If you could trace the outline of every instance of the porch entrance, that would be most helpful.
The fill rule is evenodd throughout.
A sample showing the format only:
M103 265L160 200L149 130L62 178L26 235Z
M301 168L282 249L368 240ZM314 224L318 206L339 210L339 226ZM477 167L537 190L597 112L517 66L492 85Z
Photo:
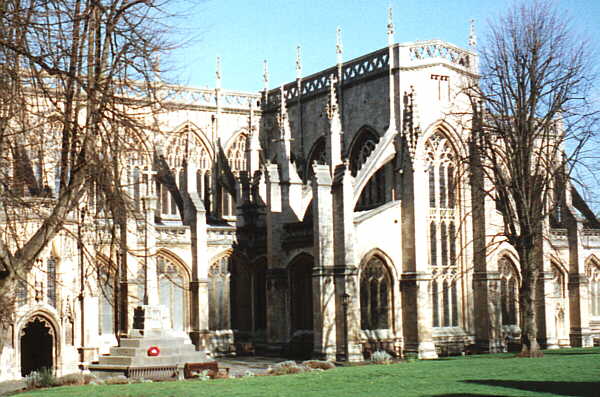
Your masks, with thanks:
M21 358L21 372L22 376L26 376L35 371L39 371L43 368L54 368L53 354L54 350L54 340L53 331L50 325L42 319L35 317L27 323L21 332L20 342Z

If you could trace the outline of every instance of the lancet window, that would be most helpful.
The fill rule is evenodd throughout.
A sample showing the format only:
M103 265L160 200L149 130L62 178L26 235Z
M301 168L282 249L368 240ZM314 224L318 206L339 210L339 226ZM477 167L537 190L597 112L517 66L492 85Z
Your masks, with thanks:
M209 330L230 329L230 307L229 303L230 293L230 272L229 267L230 257L224 256L217 260L210 266L208 274L209 314Z
M114 333L114 305L115 301L114 288L114 284L115 280L114 275L114 269L109 268L107 264L103 263L99 264L98 277L99 301L99 334L110 334Z
M306 180L310 180L314 174L313 166L315 162L323 165L328 163L325 139L322 137L316 141L311 150L306 166L306 170L305 174L306 176Z
M600 262L594 259L592 259L588 262L586 271L588 279L589 284L590 306L590 312L591 316L596 317L600 317Z
M246 147L248 138L245 133L240 133L227 150L227 163L228 169L221 171L225 178L221 178L221 212L223 216L236 216L236 211L237 199L236 194L239 190L239 178L240 172L246 170Z
M391 290L392 284L390 272L380 257L375 255L370 258L361 271L360 286L361 329L385 329L390 328L391 304Z
M165 159L171 171L172 181L181 192L188 191L194 187L192 185L188 186L188 172L193 179L195 177L196 190L200 196L204 201L205 208L210 208L211 176L212 161L208 149L197 136L197 133L188 126L175 134L171 139L169 144L165 150ZM157 183L157 195L159 199L158 208L162 217L179 217L179 210L171 193L167 187L163 184Z
M366 184L362 191L356 206L355 210L360 211L374 208L386 202L386 186L385 169L391 165L387 164L376 171ZM350 167L352 175L356 176L370 157L379 141L379 136L370 130L365 128L359 131L350 151Z
M186 278L184 270L176 263L161 255L157 256L157 269L159 292L159 302L168 309L172 329L180 331L185 330L186 318L186 310L187 305L186 300Z
M449 141L441 131L438 131L425 142L425 152L427 163L427 186L429 209L428 218L429 262L432 268L433 277L431 291L434 327L447 327L459 325L459 296L458 257L459 237L457 232L458 218L457 214L456 181L454 159L454 151Z
M47 287L46 291L47 303L52 306L56 307L57 299L57 260L55 257L51 257L46 260L46 269Z
M518 324L518 298L519 278L516 268L511 260L507 257L503 257L499 260L498 269L500 276L500 289L502 324L506 326Z

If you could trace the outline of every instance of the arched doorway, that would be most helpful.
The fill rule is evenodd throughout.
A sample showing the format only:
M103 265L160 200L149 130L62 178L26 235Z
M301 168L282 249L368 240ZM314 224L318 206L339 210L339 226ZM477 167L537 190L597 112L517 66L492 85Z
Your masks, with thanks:
M289 267L289 272L291 291L291 332L290 353L293 358L310 358L313 348L313 297L312 278L313 258L308 255L300 255L293 260Z
M20 339L21 361L21 372L22 376L26 376L35 371L39 371L43 368L54 368L54 351L55 349L54 332L53 328L43 317L37 316L31 319L22 329Z

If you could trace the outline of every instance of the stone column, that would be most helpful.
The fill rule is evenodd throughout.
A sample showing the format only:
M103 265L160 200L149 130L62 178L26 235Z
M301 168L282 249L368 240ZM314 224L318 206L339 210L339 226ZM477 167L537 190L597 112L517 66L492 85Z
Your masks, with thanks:
M493 188L491 182L485 179L477 153L473 153L471 162L470 187L468 193L470 200L464 200L466 213L471 215L466 219L469 226L467 232L472 233L472 239L467 236L466 241L472 241L467 250L469 256L466 262L473 267L473 279L472 283L473 293L472 314L472 323L474 327L476 351L493 353L503 351L502 326L500 299L500 275L498 271L498 263L489 260L494 257L488 251L488 247L494 246L489 236L495 236L495 231L491 230L495 212L495 203L489 198L485 192Z
M314 352L315 356L325 359L332 360L336 358L336 314L334 272L334 250L332 200L331 188L332 183L329 165L314 164L313 168L314 172L313 181L313 231L314 241L313 245L314 253L313 290L313 304Z
M281 268L281 239L283 228L281 220L282 216L282 196L278 165L267 163L264 170L266 181L267 212L266 216L267 236L267 288L266 292L267 316L267 340L270 345L275 348L281 347L286 343L289 336L289 320L287 304L289 294L287 269Z
M202 200L196 191L191 191L185 199L186 205L185 220L190 227L191 235L192 263L190 286L190 325L191 329L190 336L197 350L206 350L208 347L208 330L209 326L208 321L208 268L209 264L208 249L208 240L206 220L206 212Z
M360 340L360 304L359 299L356 260L354 248L355 244L354 215L354 194L353 181L348 164L344 163L336 166L332 189L333 197L333 232L335 276L337 347L337 356L346 355L346 343L348 343L348 357L343 358L348 361L363 361ZM346 308L344 306L343 297L346 293L350 298Z
M154 220L155 212L157 208L157 199L155 195L142 197L142 207L145 217L144 229L142 239L144 240L143 253L141 260L142 266L146 266L146 273L147 280L145 284L146 291L143 292L145 297L147 294L148 301L143 303L146 305L155 306L159 304L158 287L158 278L156 262L156 234Z
M589 291L588 281L585 271L585 267L583 251L583 245L581 240L583 229L583 225L581 221L577 220L573 214L570 212L566 218L566 222L568 231L569 253L569 277L568 284L570 323L570 342L572 347L589 347L593 346L593 341L589 326Z
M402 228L402 242L404 263L401 284L403 323L403 330L405 341L405 350L418 352L418 358L425 359L438 358L432 336L432 308L430 294L431 273L429 269L428 258L427 208L428 202L426 195L428 191L427 184L428 180L424 161L415 159L413 163L413 169L406 172L405 191L402 202L403 223Z

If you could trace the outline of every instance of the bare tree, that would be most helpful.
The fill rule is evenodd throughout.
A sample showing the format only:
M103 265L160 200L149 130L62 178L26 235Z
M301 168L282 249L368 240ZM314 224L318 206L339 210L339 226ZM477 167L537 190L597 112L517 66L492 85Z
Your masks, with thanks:
M485 190L485 194L493 197L503 218L504 238L515 248L520 260L521 282L519 289L520 322L522 333L522 355L534 357L541 355L536 322L536 293L542 270L541 246L548 230L548 219L561 205L565 189L570 189L570 172L582 161L591 140L596 137L597 113L590 95L593 86L595 74L593 54L588 43L575 33L572 26L550 2L540 1L517 3L491 25L487 41L481 52L481 80L471 88L475 118L471 146L472 159L483 177L491 182L492 189Z
M152 131L160 105L158 85L155 78L158 55L171 48L165 38L169 30L165 24L167 0L0 0L0 298L12 290L17 280L23 280L31 270L39 254L60 231L73 232L67 226L83 221L80 215L83 206L92 203L96 211L105 211L112 224L124 226L127 216L133 216L130 190L125 173L128 155L137 152L147 159L152 150ZM9 306L2 304L4 315L10 317Z

